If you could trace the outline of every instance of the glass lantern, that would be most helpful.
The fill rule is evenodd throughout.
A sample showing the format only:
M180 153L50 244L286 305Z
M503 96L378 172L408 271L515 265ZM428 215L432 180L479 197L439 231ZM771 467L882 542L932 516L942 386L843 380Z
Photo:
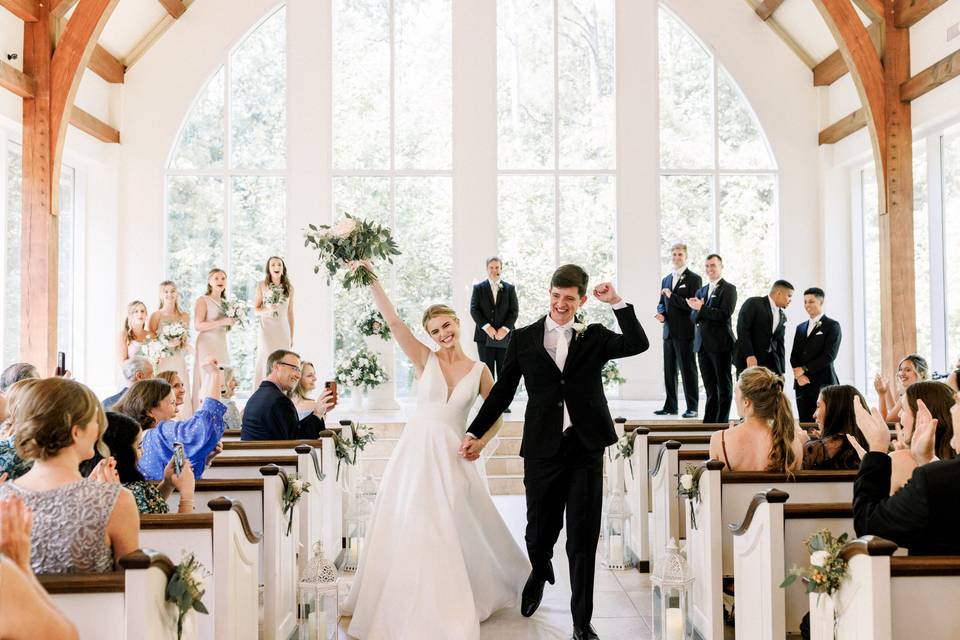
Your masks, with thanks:
M322 542L318 541L314 546L314 553L298 585L299 615L299 640L336 640L338 633L339 611L339 575L333 562L327 559L323 550Z
M687 640L693 637L693 627L689 617L689 608L690 590L693 580L688 571L686 562L677 545L675 539L671 538L669 544L651 576L652 590L653 640Z
M603 547L602 564L608 568L622 570L631 565L628 548L630 522L628 509L624 497L619 491L615 491L609 497L606 512L603 516L603 524L602 531Z
M341 570L351 572L356 571L364 547L366 535L373 509L372 502L365 497L363 491L359 490L352 495L349 510L345 518L346 546L342 554Z

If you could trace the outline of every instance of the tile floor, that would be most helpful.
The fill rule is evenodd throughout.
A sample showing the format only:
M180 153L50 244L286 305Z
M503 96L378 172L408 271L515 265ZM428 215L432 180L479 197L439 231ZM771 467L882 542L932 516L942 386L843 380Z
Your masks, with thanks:
M644 640L651 638L650 625L650 588L649 575L640 573L634 569L614 571L603 568L598 561L595 589L593 625L602 640ZM481 640L564 640L571 637L572 627L569 611L570 585L564 548L565 537L562 533L555 550L554 565L557 581L555 585L547 585L541 606L532 618L523 618L517 608L500 611L481 625ZM522 537L525 524L525 506L523 496L493 496L497 506L517 541L523 547ZM348 640L349 619L341 619L340 640Z

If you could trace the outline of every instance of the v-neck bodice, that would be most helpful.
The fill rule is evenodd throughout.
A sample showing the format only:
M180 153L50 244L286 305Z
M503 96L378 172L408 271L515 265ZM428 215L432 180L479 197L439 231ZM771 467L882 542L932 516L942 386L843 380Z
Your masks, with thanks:
M437 356L434 352L429 357L423 372L418 382L418 410L422 410L428 407L438 407L443 408L450 412L463 413L464 419L476 400L479 390L480 371L483 363L476 362L468 373L463 376L453 387L449 387L445 378Z

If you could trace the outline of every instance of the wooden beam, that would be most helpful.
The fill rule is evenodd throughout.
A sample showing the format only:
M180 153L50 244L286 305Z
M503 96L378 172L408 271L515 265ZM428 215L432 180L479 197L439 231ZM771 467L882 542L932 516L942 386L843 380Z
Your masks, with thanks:
M70 124L82 131L105 143L114 143L119 144L120 140L120 135L119 131L85 111L74 105L71 112Z
M883 0L852 0L862 12L874 23L882 23L884 15L884 9Z
M894 6L895 26L898 28L909 28L918 22L934 10L946 2L946 0L894 0Z
M820 145L833 144L861 129L867 126L866 115L864 109L860 108L837 121L833 124L820 131L818 139Z
M25 22L38 22L39 8L36 0L0 0L0 6L6 9Z
M813 70L814 78L814 86L827 86L831 84L848 73L848 69L846 63L840 50L838 49L828 56L815 66ZM866 29L878 52L882 55L882 24L876 23L871 25Z
M812 69L816 64L816 60L798 43L796 39L779 24L773 17L769 17L764 22L797 56L808 68ZM760 0L744 0L755 13L760 5Z
M177 19L186 11L186 7L182 1L183 0L159 0L172 18Z
M907 102L911 101L921 96L960 75L960 49L949 55L918 73L900 86L900 100Z
M140 59L146 54L149 50L176 21L172 16L166 15L143 37L125 57L123 61L128 70ZM185 7L189 8L194 0L182 0Z
M760 19L765 21L771 17L776 10L785 0L763 0L755 10L756 14L760 17Z
M93 51L88 63L88 68L109 83L118 84L123 84L126 68L119 60L105 49L101 45L97 44Z
M57 19L64 17L77 2L79 0L49 0L50 8L50 14L52 18Z
M31 98L35 95L36 85L33 79L14 67L5 62L0 61L0 86L23 98Z

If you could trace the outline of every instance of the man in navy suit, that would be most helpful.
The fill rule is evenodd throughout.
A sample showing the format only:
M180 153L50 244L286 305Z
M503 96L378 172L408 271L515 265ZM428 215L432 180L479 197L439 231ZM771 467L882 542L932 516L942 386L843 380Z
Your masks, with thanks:
M662 409L654 412L657 415L674 415L678 413L677 383L678 368L682 379L686 405L685 418L697 417L699 395L696 363L693 346L695 329L688 300L702 287L701 277L686 268L687 245L677 243L671 249L671 259L674 270L662 280L660 297L655 318L663 324L663 347L666 400Z
M287 394L297 383L301 376L301 359L297 353L281 349L270 354L267 363L269 373L255 393L250 397L245 406L241 429L241 440L273 440L316 439L325 427L323 419L328 410L334 406L331 390L325 389L317 401L312 412L300 420L295 406Z
M697 355L706 395L706 400L703 423L727 423L733 392L731 366L735 340L730 321L737 302L737 288L722 278L723 267L722 258L716 254L710 254L705 261L705 273L710 281L696 292L696 296L688 300L696 327L694 350Z
M842 337L839 322L824 316L823 309L825 294L822 289L814 287L804 291L804 307L810 318L797 326L790 359L795 379L794 385L798 411L799 422L812 422L817 401L821 388L839 383L833 364L837 356Z
M501 279L502 264L499 258L491 257L486 260L488 279L474 285L470 305L470 313L476 324L474 340L477 344L479 359L486 364L494 378L498 378L503 366L511 332L514 330L519 311L518 301L515 286Z

